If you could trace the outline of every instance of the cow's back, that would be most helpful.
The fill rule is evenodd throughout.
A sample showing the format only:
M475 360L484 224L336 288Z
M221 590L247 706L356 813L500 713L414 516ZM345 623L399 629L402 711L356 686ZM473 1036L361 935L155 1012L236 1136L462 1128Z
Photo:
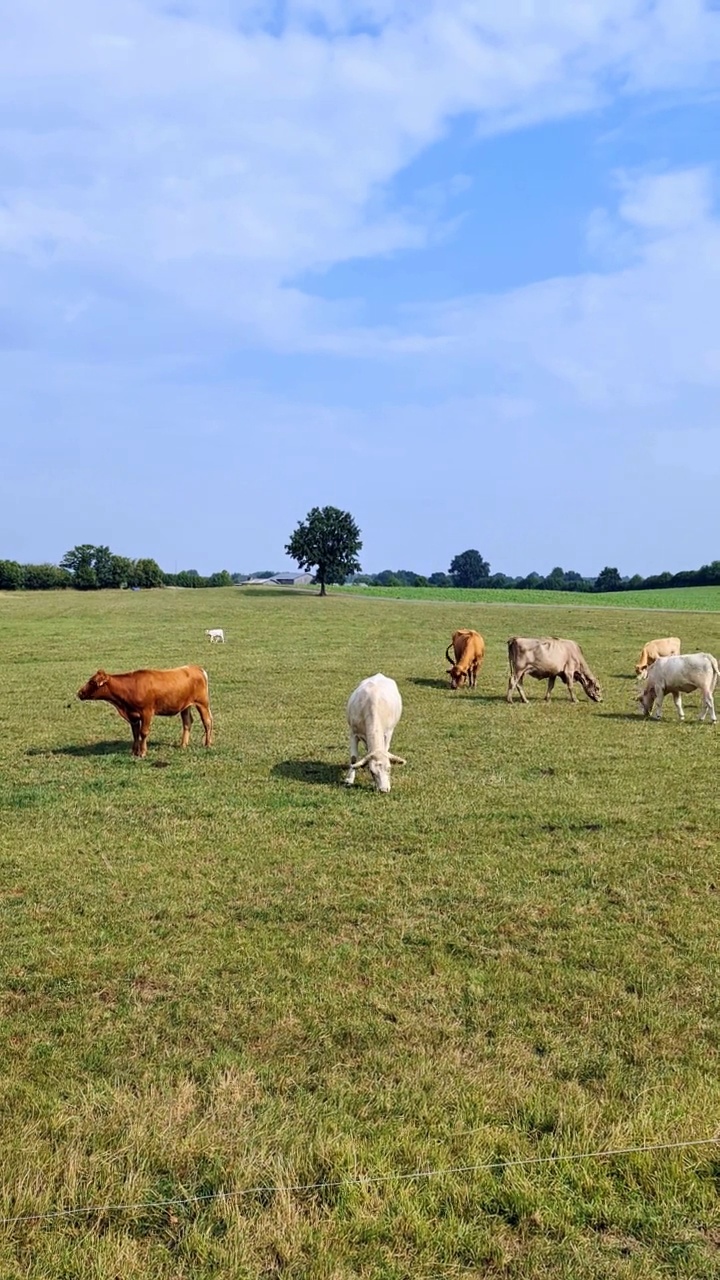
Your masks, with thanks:
M511 665L515 666L522 662L523 664L535 662L543 652L547 652L546 647L557 642L551 637L529 637L513 636L508 641L508 655Z
M182 667L169 669L141 669L133 672L111 677L118 694L133 705L154 710L158 714L165 712L175 714L198 701L206 702L208 693L207 672L196 664Z
M459 629L453 634L452 643L456 658L456 662L460 662L465 656L482 656L484 652L484 641L480 633L472 629Z
M397 723L402 712L402 699L396 682L380 673L363 680L350 696L347 706L347 718L351 725L363 724L368 717L378 717L384 725Z
M643 652L643 656L650 661L654 661L661 657L675 656L680 654L681 648L681 642L679 637L665 637L648 642L644 647Z
M704 653L662 656L657 658L648 670L648 682L651 687L668 691L686 684L696 687L700 684L717 678L717 662L712 654Z

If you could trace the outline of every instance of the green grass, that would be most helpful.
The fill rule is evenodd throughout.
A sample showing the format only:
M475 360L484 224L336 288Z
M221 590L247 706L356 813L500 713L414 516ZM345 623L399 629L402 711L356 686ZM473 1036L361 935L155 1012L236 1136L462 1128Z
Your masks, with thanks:
M645 610L720 611L720 586L715 586L600 593L583 593L534 590L515 590L397 587L348 586L341 588L332 588L333 592L341 591L360 596L394 599L447 602L451 601L473 603L539 605L546 609L555 606L628 608Z
M248 1278L427 1280L438 1277L635 1280L719 1275L718 1149L709 1148L357 1184L351 1179L709 1136L720 1114L718 1043L718 730L692 720L698 699L687 698L688 723L646 723L634 714L630 674L643 641L677 630L685 648L720 652L720 615L649 613L498 606L474 616L453 602L378 607L355 594L316 595L235 590L0 596L4 688L0 751L0 1212L3 1216L128 1203L138 1208L0 1227L1 1280L196 1280ZM78 703L75 690L100 664L111 671L198 661L208 667L217 746L205 753L197 720L189 752L179 752L180 721L155 721L146 762L130 758L130 729L107 705ZM346 759L345 700L359 679L379 669L397 678L406 707L392 746L408 759L387 796L340 786ZM560 687L549 706L531 681L529 707L504 703L508 634L574 635L604 687L605 702L573 707ZM489 650L476 692L449 691L443 654L454 627L470 624L484 632ZM218 1191L240 1195L163 1208L140 1205ZM206 626L224 626L229 642L211 647L202 633ZM301 1183L339 1183L320 1190L291 1190Z

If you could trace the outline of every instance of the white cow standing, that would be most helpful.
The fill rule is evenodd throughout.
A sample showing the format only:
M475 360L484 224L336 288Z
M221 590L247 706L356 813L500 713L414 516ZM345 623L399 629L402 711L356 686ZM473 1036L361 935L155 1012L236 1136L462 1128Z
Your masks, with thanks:
M391 764L406 764L404 759L390 752L391 739L402 713L402 699L396 682L380 673L363 680L350 696L347 705L347 717L349 728L350 769L345 781L348 787L354 783L357 769L368 766L376 791L386 793L391 790L390 771ZM359 739L366 744L366 753L362 759L357 759Z
M225 643L224 630L219 628L213 629L206 629L205 633L210 639L211 643L220 642Z
M699 720L703 721L709 710L712 723L716 722L713 694L720 674L720 668L715 657L707 652L674 656L658 657L648 670L646 688L636 696L644 715L649 716L655 703L654 719L661 719L664 694L671 693L680 721L684 720L681 693L689 693L699 689L702 696L702 702Z

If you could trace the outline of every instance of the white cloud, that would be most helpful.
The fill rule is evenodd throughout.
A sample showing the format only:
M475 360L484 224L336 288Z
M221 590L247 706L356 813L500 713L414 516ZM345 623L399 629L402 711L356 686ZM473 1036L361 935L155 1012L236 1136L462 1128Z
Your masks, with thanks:
M712 205L711 175L705 167L677 172L645 176L625 181L625 196L621 202L619 212L623 220L649 231L672 231L685 229L700 225L706 221Z
M313 0L288 0L282 31L272 28L273 4L209 0L152 4L134 0L69 0L59 7L48 0L0 1L5 36L0 54L0 99L8 122L0 135L0 153L5 157L5 245L15 253L64 255L149 283L191 305L203 263L213 290L215 263L231 263L227 293L273 294L276 308L286 304L281 284L303 270L420 245L428 232L427 216L391 210L382 202L385 186L417 152L439 137L454 113L473 112L484 130L581 111L602 101L611 77L616 91L698 83L720 49L720 22L696 0L560 0L499 6L492 0ZM310 24L320 17L334 34L330 40Z
M620 269L543 281L497 296L467 296L406 315L401 329L379 333L345 333L350 349L441 363L449 376L462 367L503 372L521 394L550 398L569 395L588 407L649 406L681 394L686 387L720 386L720 223L709 210L710 172L701 169L623 179L623 194L618 215L603 213L606 238L617 237L622 248Z

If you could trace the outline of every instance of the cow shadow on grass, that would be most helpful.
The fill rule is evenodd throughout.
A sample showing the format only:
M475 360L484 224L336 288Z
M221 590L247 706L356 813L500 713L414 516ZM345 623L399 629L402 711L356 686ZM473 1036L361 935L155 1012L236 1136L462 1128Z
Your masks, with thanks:
M124 754L130 755L132 742L126 738L121 740L109 740L91 743L77 744L45 748L31 748L27 750L26 755L32 757L68 756L78 758L107 755Z
M308 760L286 760L275 765L271 771L271 776L277 778L308 783L312 785L337 786L343 782L343 768L338 764L330 764L324 761Z

